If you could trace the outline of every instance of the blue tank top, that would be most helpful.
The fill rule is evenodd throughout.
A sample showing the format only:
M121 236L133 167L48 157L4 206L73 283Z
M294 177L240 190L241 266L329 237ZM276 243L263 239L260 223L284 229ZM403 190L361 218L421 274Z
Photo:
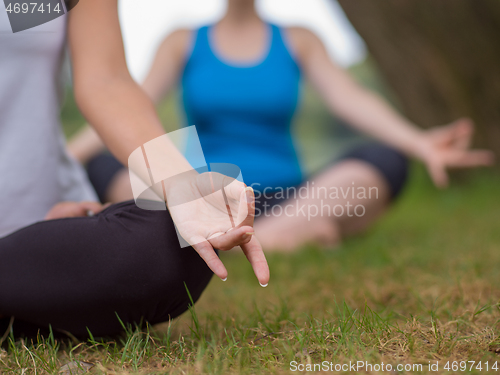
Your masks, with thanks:
M245 183L262 192L266 187L275 190L280 187L286 188L302 182L302 174L291 133L291 120L296 110L299 97L300 73L299 67L284 44L280 29L273 25L268 25L269 42L266 56L255 65L249 66L231 65L218 57L211 46L210 40L213 27L202 27L197 31L193 50L186 64L182 78L182 97L188 125L196 125L197 130L207 163L233 163L241 169Z

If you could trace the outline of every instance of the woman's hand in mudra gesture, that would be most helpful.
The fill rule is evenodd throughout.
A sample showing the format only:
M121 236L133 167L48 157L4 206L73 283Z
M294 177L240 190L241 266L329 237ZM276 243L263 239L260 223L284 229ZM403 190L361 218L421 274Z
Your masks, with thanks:
M173 220L179 233L186 242L193 247L217 276L223 280L227 278L228 272L214 250L228 251L239 245L248 259L260 284L266 286L269 280L269 268L261 246L254 233L253 225L255 212L254 193L252 188L247 187L244 183L219 173L211 172L199 174L193 171L176 178L165 184L165 189L168 207Z
M448 186L448 176L446 170L449 168L467 168L492 165L494 162L494 155L491 151L485 150L476 150L470 148L474 127L473 123L470 119L462 118L444 126L434 128L426 131L420 148L419 157L425 164L432 179L437 187L443 187Z

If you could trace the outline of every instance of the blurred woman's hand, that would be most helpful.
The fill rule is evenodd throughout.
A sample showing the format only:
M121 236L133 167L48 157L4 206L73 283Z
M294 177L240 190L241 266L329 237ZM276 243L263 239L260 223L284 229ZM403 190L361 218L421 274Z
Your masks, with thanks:
M109 204L103 205L97 202L83 201L85 202L74 202L68 201L66 202L61 202L53 206L49 212L45 216L44 220L51 220L63 218L92 216L100 212L109 206Z
M420 147L419 157L425 164L432 179L437 187L442 188L448 186L448 181L447 168L467 168L492 165L494 162L494 155L490 150L470 149L471 142L474 129L474 124L470 119L462 118L444 126L438 127L425 131Z
M239 245L248 259L260 284L265 287L269 280L269 268L261 246L254 234L253 226L255 210L253 189L234 179L218 173L210 172L199 174L193 171L193 173L187 173L180 177L176 177L174 181L166 184L166 198L170 213L178 231L185 241L194 248L215 274L224 281L228 276L227 270L213 249L227 251Z

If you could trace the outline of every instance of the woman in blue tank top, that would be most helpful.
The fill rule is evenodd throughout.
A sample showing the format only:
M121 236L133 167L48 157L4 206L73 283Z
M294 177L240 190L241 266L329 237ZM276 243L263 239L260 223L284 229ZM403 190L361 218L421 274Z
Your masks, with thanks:
M194 34L194 47L184 69L182 77L183 101L188 124L195 124L197 129L207 162L227 162L240 166L246 183L258 191L268 187L272 189L297 185L302 181L301 171L290 131L291 121L298 103L300 76L300 68L290 54L283 40L282 32L277 26L265 24L264 31L266 43L264 53L255 60L245 64L232 62L219 55L216 49L214 26L203 27Z
M206 161L210 163L232 163L240 168L245 182L256 190L256 233L264 248L291 250L309 241L334 246L343 237L363 230L386 210L390 203L401 191L407 176L407 156L415 157L426 164L437 186L447 185L446 168L450 166L466 166L487 164L487 154L464 151L459 140L470 137L472 126L470 121L463 119L440 129L424 132L401 116L379 97L358 85L349 75L330 60L322 43L313 33L301 28L281 28L267 23L258 17L253 0L228 0L227 13L218 23L195 30L178 30L167 37L160 46L149 74L143 85L144 90L157 102L180 80L187 125L196 125ZM371 143L354 149L313 177L303 175L291 135L290 126L299 101L301 76L307 77L322 96L329 109L357 129L385 144ZM90 167L91 175L107 175L103 179L109 181L113 175L108 172L100 173L98 167ZM98 193L107 200L106 190L97 188ZM122 187L120 197L128 194L124 183ZM114 178L114 185L119 185L120 178ZM124 172L120 181L129 179ZM110 184L98 183L105 188Z

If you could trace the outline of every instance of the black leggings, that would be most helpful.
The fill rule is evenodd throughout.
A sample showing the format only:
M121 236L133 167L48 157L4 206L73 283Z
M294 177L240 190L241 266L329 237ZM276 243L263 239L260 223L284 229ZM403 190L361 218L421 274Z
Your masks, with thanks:
M0 338L7 327L10 317L14 316L14 334L33 336L40 330L44 335L50 325L55 333L67 331L76 336L87 336L87 327L94 336L109 336L121 332L122 328L117 316L126 324L144 322L155 324L174 318L187 310L190 300L186 291L186 286L195 302L212 278L212 273L205 263L192 248L180 248L176 232L171 218L167 211L146 211L137 207L133 200L113 205L94 217L63 219L41 222L22 229L0 240L0 317Z

